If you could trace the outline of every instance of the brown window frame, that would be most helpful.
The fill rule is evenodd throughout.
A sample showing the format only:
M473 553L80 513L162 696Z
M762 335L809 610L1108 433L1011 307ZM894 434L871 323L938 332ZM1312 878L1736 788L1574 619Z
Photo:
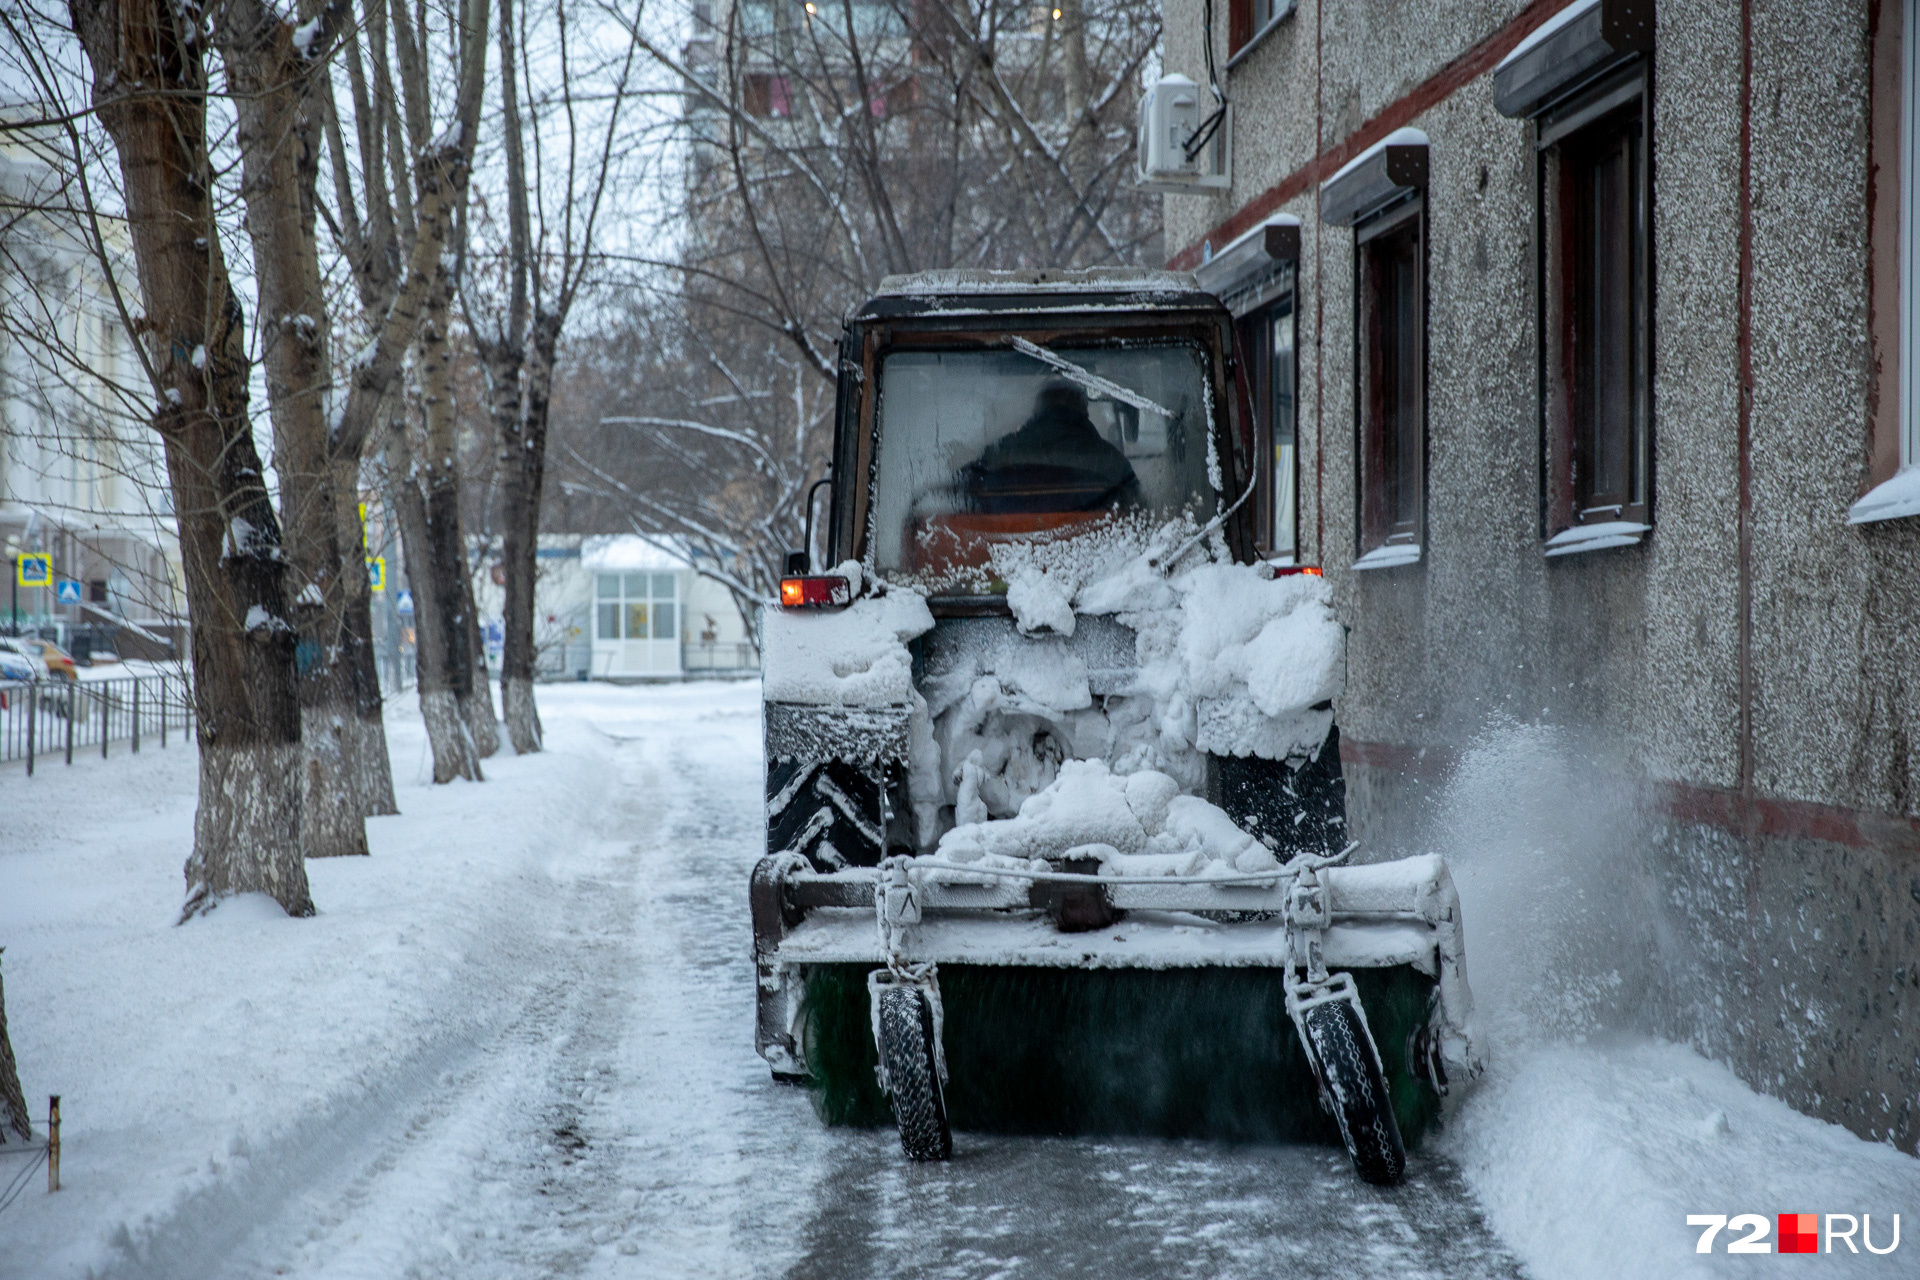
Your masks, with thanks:
M1256 494L1257 547L1262 557L1300 563L1299 496L1299 375L1297 271L1289 267L1285 285L1259 307L1235 319L1236 336L1246 376L1255 441L1255 462L1261 480ZM1290 525L1283 539L1279 527L1281 474L1275 457L1280 444L1277 418L1275 329L1280 323L1286 325L1289 396L1287 432L1292 438L1289 483L1292 496Z
M1354 293L1356 554L1362 556L1391 545L1424 549L1426 538L1428 419L1428 316L1429 242L1425 193L1419 191L1356 227ZM1410 360L1395 360L1390 388L1379 271L1390 252L1414 263L1412 308L1416 324L1395 327L1399 356L1406 357L1405 338L1415 346ZM1394 467L1389 468L1388 393L1408 385L1408 368L1417 400L1409 416L1405 397L1397 396L1393 416ZM1390 491L1385 472L1396 471L1399 483ZM1411 488L1411 501L1387 505ZM1400 252L1411 242L1411 255Z
M1650 116L1650 67L1644 60L1536 119L1539 314L1539 390L1542 472L1542 537L1547 540L1585 525L1624 523L1651 528L1654 502L1654 176Z
M1297 10L1297 0L1229 0L1228 18L1227 66L1230 70L1240 55Z

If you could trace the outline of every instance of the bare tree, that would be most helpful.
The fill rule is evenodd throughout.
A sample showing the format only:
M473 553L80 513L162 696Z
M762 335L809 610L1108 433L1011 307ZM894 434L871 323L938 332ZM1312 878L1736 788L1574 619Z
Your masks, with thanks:
M33 1133L8 1032L5 1010L4 986L0 983L0 1145L32 1141Z
M785 345L754 324L718 316L688 317L686 298L664 295L607 318L577 354L557 405L564 425L563 486L575 500L573 508L598 527L621 528L685 549L697 570L727 587L746 618L777 589L787 551L802 543L801 498L825 466L834 391Z
M499 46L507 243L494 249L494 269L469 276L462 307L488 376L501 494L502 559L505 573L504 630L501 671L502 711L515 752L539 750L540 728L532 691L535 666L534 597L549 415L561 336L595 262L595 236L613 172L624 97L632 81L639 47L632 39L644 7L635 3L623 47L592 73L609 78L611 100L591 129L576 98L575 18L569 0L551 0L553 46L539 73L525 54L530 7L519 9L517 24L511 0L502 0ZM522 81L531 98L522 109Z
M146 336L146 362L154 403L150 423L163 442L176 512L190 616L201 787L183 919L234 893L267 892L292 915L313 914L299 841L300 714L279 522L265 485L249 419L244 315L226 267L214 205L215 182L207 145L207 35L201 15L158 0L71 0L69 14L92 69L93 105L115 145L142 304L139 316L122 307L127 326Z
M334 207L320 206L353 281L361 312L353 325L366 340L351 362L351 384L335 430L336 494L357 493L363 449L373 444L383 450L386 489L402 538L416 608L418 692L433 752L435 781L480 777L479 758L498 746L483 675L475 689L477 620L464 565L447 341L455 273L484 89L488 12L487 0L462 0L448 33L454 84L450 127L436 130L429 33L401 1L366 0L361 31L344 37L339 55L351 101L352 142L342 124L333 85L328 85L327 141L333 169ZM348 567L349 622L370 632L370 603L363 569ZM415 351L417 425L410 422L401 379L408 349ZM370 640L356 652L362 690L374 687ZM342 505L339 522L360 540L358 516Z
M367 854L355 756L362 736L348 732L354 708L353 672L342 639L346 609L328 406L331 328L313 224L324 105L317 82L335 28L346 16L345 0L326 5L306 0L302 25L291 25L261 0L224 0L213 28L235 106L244 198L258 293L262 361L266 376L286 551L294 576L295 661L301 708L301 848L306 857Z
M634 40L643 5L619 21L627 37L609 57L585 68L576 51L579 6L570 0L555 0L542 12L502 0L499 50L507 238L480 272L468 275L462 307L488 376L501 498L501 561L505 567L505 634L501 656L501 706L516 753L540 749L540 719L534 701L534 597L549 410L563 331L595 264L595 235L613 175L625 93L633 82L639 48ZM530 21L542 13L550 18L553 42L539 63L526 56ZM582 77L607 80L607 105L589 116L575 96ZM522 82L529 98L522 110Z
M1132 110L1159 36L1158 9L1147 0L1072 0L1052 9L997 0L825 0L814 6L770 6L730 0L696 28L682 56L642 36L645 51L684 87L684 113L659 144L682 156L685 188L676 253L627 258L638 302L578 350L556 399L566 406L556 424L568 493L592 502L600 520L683 541L749 604L771 597L786 548L799 546L806 497L826 470L841 318L888 274L934 268L1122 265L1159 259L1159 200L1131 186Z

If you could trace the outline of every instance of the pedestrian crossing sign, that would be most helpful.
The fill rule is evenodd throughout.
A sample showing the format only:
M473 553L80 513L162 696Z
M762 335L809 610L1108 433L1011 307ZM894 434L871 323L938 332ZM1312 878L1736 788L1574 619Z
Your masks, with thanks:
M60 579L56 585L56 600L59 605L77 605L81 603L80 583L76 580L70 579Z
M385 583L386 567L384 557L375 556L367 558L366 563L370 591L377 592L385 591Z
M42 553L23 553L18 556L16 563L16 581L20 587L44 587L52 585L53 579L50 554Z

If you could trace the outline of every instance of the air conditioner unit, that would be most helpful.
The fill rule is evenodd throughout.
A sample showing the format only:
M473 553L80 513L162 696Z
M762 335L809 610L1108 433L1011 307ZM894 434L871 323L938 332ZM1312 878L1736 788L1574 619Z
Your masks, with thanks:
M1202 111L1203 91L1192 79L1180 74L1165 75L1145 93L1140 105L1136 158L1139 184L1155 190L1190 193L1223 189L1230 185L1232 120L1230 104L1223 107L1224 115L1203 147L1189 160L1185 150L1212 114Z

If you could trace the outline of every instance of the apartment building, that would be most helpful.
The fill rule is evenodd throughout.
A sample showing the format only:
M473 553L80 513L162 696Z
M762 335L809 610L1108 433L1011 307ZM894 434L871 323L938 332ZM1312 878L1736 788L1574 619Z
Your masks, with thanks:
M1223 101L1220 183L1166 196L1169 265L1193 271L1241 317L1243 366L1276 496L1265 504L1269 554L1323 566L1352 631L1341 743L1355 832L1382 854L1432 841L1436 800L1473 746L1500 723L1554 726L1621 782L1652 877L1656 981L1640 1008L1651 1029L1693 1043L1792 1105L1912 1152L1920 1146L1920 310L1920 138L1920 16L1914 0L1433 0L1166 0L1166 70L1190 76L1205 115Z

